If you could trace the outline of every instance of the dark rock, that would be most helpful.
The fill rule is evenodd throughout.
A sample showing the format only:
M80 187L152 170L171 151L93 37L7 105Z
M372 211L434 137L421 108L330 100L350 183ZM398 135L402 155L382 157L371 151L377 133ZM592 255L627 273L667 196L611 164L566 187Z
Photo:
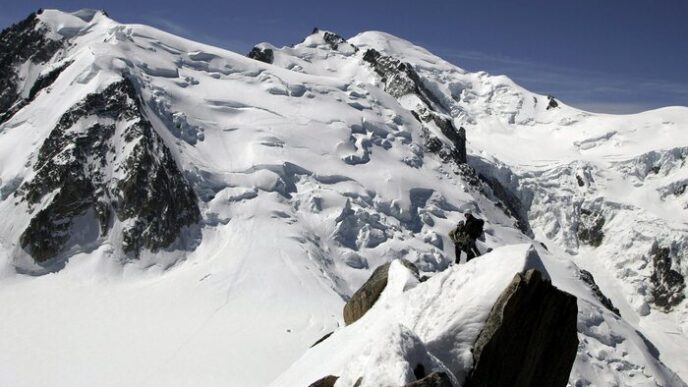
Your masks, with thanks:
M363 60L370 63L370 64L375 65L378 59L382 56L377 50L373 49L367 49L363 56Z
M684 290L686 286L684 277L678 271L671 269L672 263L670 247L660 247L655 243L650 252L654 269L650 278L651 286L651 293L653 297L653 303L662 310L667 312L683 301L685 297Z
M543 279L539 271L531 269L524 274L517 274L511 283L502 293L493 307L477 340L473 350L474 367L465 383L466 387L488 387L501 386L524 387L536 386L561 387L566 386L576 356L578 344L577 331L577 301L575 297L556 288L547 280Z
M588 285L597 299L601 302L603 306L617 315L620 316L619 310L615 307L610 299L603 294L599 287L595 282L593 275L589 272L581 269L578 274L581 280Z
M370 64L378 75L380 75L385 85L384 90L394 97L397 98L410 94L416 94L430 107L437 105L441 105L436 97L427 89L414 69L412 65L401 61L400 59L390 56L385 56L373 49L369 49L364 53L363 60Z
M343 311L344 320L346 325L349 325L363 316L375 303L387 285L388 273L391 261L376 268L370 278L365 282L361 288L357 290L346 304ZM418 279L419 273L414 264L404 259L398 260L413 272Z
M402 387L453 387L451 380L446 373L442 372L434 372L414 382L407 384Z
M423 364L419 364L413 369L414 377L418 380L423 378L427 375L426 374L425 368Z
M385 56L373 49L368 49L363 56L363 60L369 63L380 77L384 85L384 90L391 95L396 98L411 94L418 96L425 106L421 105L410 111L414 117L425 126L432 123L441 129L443 135L451 142L452 146L446 146L438 139L433 136L426 130L424 134L426 150L439 154L444 161L452 161L459 165L466 163L466 138L465 129L455 127L451 119L446 113L446 109L441 102L425 85L412 65L392 56Z
M580 218L577 230L577 235L580 242L596 247L600 246L604 238L604 234L602 230L605 223L605 217L598 211L581 208L580 213Z
M584 182L583 178L578 175L574 176L576 177L577 183L579 187L581 187L585 186L585 182Z
M311 348L319 344L324 341L331 336L334 332L335 331L333 331L326 334L311 345Z
M450 131L452 134L450 139L454 143L457 154L455 158L457 163L465 164L467 162L466 145L466 132L464 128L460 127L459 129L454 131ZM454 127L450 120L449 122L452 128Z
M436 137L430 137L425 141L424 145L425 151L427 151L433 153L439 153L442 149L443 145L440 139Z
M479 175L473 167L468 164L460 164L456 166L455 173L460 176L461 176L464 181L470 186L476 188L481 187L481 181Z
M342 37L337 34L330 32L325 32L323 36L324 39L333 50L337 50L338 46L343 43L347 43L347 41Z
M272 49L266 48L254 47L247 55L249 58L257 60L265 63L272 64L274 60L274 53Z
M54 69L48 73L39 77L34 83L30 91L28 99L31 102L39 92L44 89L50 86L58 77L65 69L71 65L72 61L69 61Z
M57 192L32 219L20 238L21 245L39 262L47 260L60 252L70 237L70 230L74 219L93 209L103 237L109 232L114 214L121 221L129 220L122 229L124 251L137 255L142 247L154 251L169 246L177 237L183 227L197 222L200 218L196 196L179 169L170 151L145 117L133 84L127 79L112 84L101 92L89 95L82 101L64 113L41 147L33 168L36 173L32 180L25 182L14 194L23 197L31 207L40 203L48 193ZM74 123L86 117L93 118L94 124L82 130L73 130ZM112 180L103 173L109 168L122 178Z
M46 35L46 28L40 25L40 21L34 12L22 21L7 28L0 33L0 123L5 122L26 104L19 94L20 85L23 80L18 77L17 70L20 65L28 61L38 64L46 62L51 59L54 55L63 45L63 41L50 39Z
M331 375L327 375L329 376L324 377L309 385L308 387L333 387L339 377Z
M556 108L558 107L558 103L554 97L552 96L548 96L548 105L546 109L547 110L551 109Z

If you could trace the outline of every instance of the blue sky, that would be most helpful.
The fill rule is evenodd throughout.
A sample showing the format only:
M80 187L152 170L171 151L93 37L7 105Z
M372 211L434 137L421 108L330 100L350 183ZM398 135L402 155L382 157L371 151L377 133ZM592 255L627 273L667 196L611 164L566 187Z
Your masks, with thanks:
M408 0L386 1L314 1L191 1L187 0L147 1L64 1L4 0L0 16L0 26L5 27L39 8L57 8L70 11L82 8L102 8L120 22L149 24L179 35L244 53L257 43L267 41L279 46L298 42L316 26L348 37L365 30L382 30L407 39L468 70L505 74L532 91L554 95L569 104L593 111L629 113L669 105L688 105L688 0L554 0L412 1Z

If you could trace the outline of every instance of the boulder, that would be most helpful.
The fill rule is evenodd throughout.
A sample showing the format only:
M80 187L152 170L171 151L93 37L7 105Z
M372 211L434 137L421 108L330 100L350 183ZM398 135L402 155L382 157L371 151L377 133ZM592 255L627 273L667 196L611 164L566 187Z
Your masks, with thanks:
M577 298L554 287L549 280L543 278L539 271L532 269L523 274L517 274L495 303L477 340L473 350L474 366L465 383L465 387L505 386L520 387L535 386L562 387L566 386L576 355L579 342L577 336Z
M453 387L450 379L446 373L442 372L433 372L427 376L414 382L405 385L404 387Z
M387 285L388 273L391 263L391 261L376 268L370 278L364 283L362 287L355 292L345 306L343 311L343 315L346 325L349 325L363 316L376 302ZM414 264L404 259L399 259L401 263L412 271L418 279L419 273Z

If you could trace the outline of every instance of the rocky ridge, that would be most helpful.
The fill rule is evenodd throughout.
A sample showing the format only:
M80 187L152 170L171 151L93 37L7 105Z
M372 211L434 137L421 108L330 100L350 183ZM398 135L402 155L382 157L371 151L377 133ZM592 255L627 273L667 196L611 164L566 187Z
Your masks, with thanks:
M63 115L39 150L34 166L35 176L16 191L15 196L27 201L35 213L29 225L20 237L21 244L39 263L57 255L64 247L71 235L69 231L77 217L83 216L90 210L97 220L101 237L107 236L116 220L124 224L120 231L124 251L136 256L143 247L154 252L173 243L185 226L193 224L200 219L196 196L177 166L169 150L144 116L133 83L126 78L86 98ZM50 193L52 197L46 204L43 198ZM117 147L128 147L127 152Z

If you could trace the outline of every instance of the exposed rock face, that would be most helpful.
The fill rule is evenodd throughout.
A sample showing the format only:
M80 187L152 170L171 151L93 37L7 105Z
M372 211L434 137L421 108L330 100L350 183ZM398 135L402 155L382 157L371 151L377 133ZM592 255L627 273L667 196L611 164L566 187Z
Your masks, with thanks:
M610 299L603 294L599 287L595 282L593 275L589 272L585 270L579 270L579 278L585 283L589 286L595 296L607 309L611 311L617 315L620 315L619 309L615 307Z
M390 261L376 268L370 278L365 282L361 288L357 290L346 304L343 311L343 315L346 325L349 325L363 316L376 302L387 285L388 273L391 263ZM418 270L413 263L400 258L400 262L414 273L418 279Z
M265 63L272 64L274 60L274 53L272 49L266 48L254 47L247 56L250 58L260 61Z
M424 107L419 107L414 111L412 111L413 115L422 123L429 124L433 124L442 130L441 131L451 142L454 145L450 148L444 147L437 137L431 136L429 132L423 133L426 137L426 150L436 153L445 161L453 161L459 164L464 164L467 162L466 149L466 133L463 127L456 129L450 119L437 114ZM431 144L427 143L435 140L439 141L439 143ZM439 145L438 149L433 149L438 146Z
M322 378L314 382L307 387L333 387L338 379L338 376L329 375L327 376Z
M29 92L28 101L32 101L38 93L51 85L59 76L72 62L66 62L45 74L40 76L34 83Z
M580 213L580 222L578 225L577 235L580 242L596 247L600 246L604 238L604 234L602 230L605 223L605 217L598 211L581 208Z
M651 292L654 304L661 309L668 312L685 298L684 290L686 286L684 277L677 271L672 269L671 249L667 247L660 247L656 244L654 244L651 252L654 271L650 277L651 285Z
M384 85L384 90L395 98L399 98L409 94L416 94L425 105L419 105L410 112L426 127L425 136L425 147L428 151L439 154L445 161L451 160L460 165L466 163L466 137L464 128L457 129L447 115L440 113L446 110L432 92L425 87L421 78L411 65L391 56L385 56L373 49L368 49L364 54L363 59L370 64L380 77ZM428 125L434 125L439 128L444 136L451 142L452 146L446 146L426 129Z
M101 92L90 95L66 112L41 146L34 166L35 176L23 184L15 194L27 201L30 207L41 206L20 238L21 245L38 261L44 261L58 254L70 238L70 230L74 220L92 209L98 222L101 236L107 235L113 223L113 214L120 221L124 251L136 255L143 247L154 251L169 246L177 237L184 226L197 222L200 217L196 196L178 168L172 154L144 116L133 85L125 79L109 86ZM54 193L47 203L42 203L45 196Z
M552 108L557 108L559 105L555 98L552 96L548 96L548 105L546 109L547 110L554 109Z
M348 42L342 37L337 34L330 32L324 32L324 36L323 37L325 41L329 44L332 49L337 50L340 44Z
M520 387L537 386L562 387L566 386L576 356L578 344L577 331L577 298L550 285L550 281L543 279L539 271L531 269L524 274L517 274L512 282L502 293L493 307L473 349L474 367L464 386L474 387L483 386L509 386Z
M404 387L453 387L450 379L445 372L433 372L427 376L414 382L405 385Z
M40 26L38 17L33 13L22 21L7 28L0 33L0 123L6 121L26 104L20 95L20 87L25 80L19 78L17 71L19 66L29 61L35 64L48 62L62 46L64 42L47 38L45 28Z
M311 35L315 34L319 34L322 32L322 36L325 43L333 50L338 50L342 49L349 52L354 53L359 51L358 47L350 43L343 37L335 33L329 31L321 31L317 26L312 30Z

